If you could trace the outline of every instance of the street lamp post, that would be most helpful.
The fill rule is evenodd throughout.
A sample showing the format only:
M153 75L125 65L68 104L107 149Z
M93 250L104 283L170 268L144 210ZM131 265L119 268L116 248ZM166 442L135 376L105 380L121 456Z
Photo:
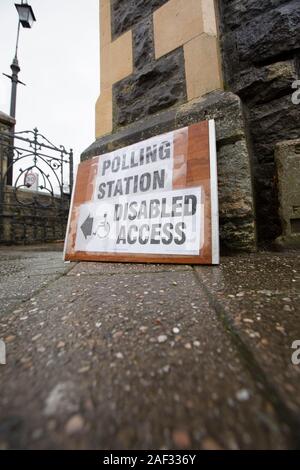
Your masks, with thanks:
M27 0L21 0L21 4L15 4L19 16L15 54L11 65L12 75L3 74L10 79L12 84L11 87L10 115L15 120L16 116L17 86L19 83L25 85L18 79L18 75L20 71L20 67L18 61L18 50L20 33L20 29L21 25L25 28L31 28L36 20L32 7L27 3ZM14 140L13 136L15 129L15 125L13 125L12 132L11 146L11 150L9 153L7 164L8 168L7 177L7 184L12 186L13 180L13 150Z

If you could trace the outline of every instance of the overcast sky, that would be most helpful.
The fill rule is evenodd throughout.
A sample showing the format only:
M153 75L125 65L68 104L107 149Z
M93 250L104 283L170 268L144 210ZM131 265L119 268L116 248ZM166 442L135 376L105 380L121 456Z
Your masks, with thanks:
M55 144L61 144L74 149L75 161L79 161L80 153L94 141L95 115L94 109L96 100L99 94L99 25L98 16L99 0L29 0L28 3L32 6L37 20L32 29L21 28L20 42L18 58L21 69L19 78L26 86L18 85L17 112L17 131L32 129L37 126L40 131ZM13 0L0 0L0 110L9 115L11 82L2 73L11 73L10 67L14 54L18 20L18 16Z

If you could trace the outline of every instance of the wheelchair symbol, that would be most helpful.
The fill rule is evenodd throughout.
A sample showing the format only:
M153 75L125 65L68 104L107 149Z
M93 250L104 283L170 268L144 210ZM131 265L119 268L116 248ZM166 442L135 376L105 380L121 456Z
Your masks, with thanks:
M107 220L107 214L104 214L103 218L97 226L96 230L93 233L93 235L99 237L97 238L103 239L107 238L110 232L110 225L108 221Z

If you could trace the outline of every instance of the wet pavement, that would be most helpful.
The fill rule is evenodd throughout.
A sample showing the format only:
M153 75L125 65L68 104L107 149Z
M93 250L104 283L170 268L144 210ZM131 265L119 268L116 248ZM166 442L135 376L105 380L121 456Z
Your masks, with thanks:
M221 267L204 267L99 263L63 264L60 251L45 251L42 246L37 251L0 249L0 338L5 341L7 349L7 365L0 365L0 448L73 449L207 449L300 448L300 365L292 365L292 343L300 338L299 295L299 254L263 253L223 258Z

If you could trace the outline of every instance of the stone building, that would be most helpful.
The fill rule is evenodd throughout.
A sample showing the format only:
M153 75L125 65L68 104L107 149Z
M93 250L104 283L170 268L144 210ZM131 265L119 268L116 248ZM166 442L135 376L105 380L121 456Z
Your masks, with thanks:
M211 118L216 119L219 181L220 232L222 249L253 250L259 245L270 246L279 235L299 237L299 179L295 175L299 169L300 108L292 99L293 89L299 76L300 60L300 0L100 0L101 93L96 105L96 141L82 154L82 160L200 120ZM286 197L292 170L295 184L291 197ZM276 165L276 161L288 160L292 158L292 165Z
M0 161L1 166L0 171L0 175L5 174L7 169L7 138L4 137L9 134L12 130L13 127L15 123L14 119L8 115L0 111ZM2 138L1 136L2 134L3 136ZM1 180L0 183L1 185Z

